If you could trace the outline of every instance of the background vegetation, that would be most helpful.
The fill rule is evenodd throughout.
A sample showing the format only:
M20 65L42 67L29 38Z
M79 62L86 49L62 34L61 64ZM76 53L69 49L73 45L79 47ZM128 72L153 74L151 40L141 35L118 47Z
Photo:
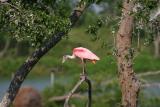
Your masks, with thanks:
M54 96L59 96L66 95L76 82L79 78L79 75L81 71L81 63L79 59L75 60L71 60L63 64L61 63L63 55L68 54L72 54L72 49L76 47L81 46L85 47L91 50L98 55L102 59L95 64L87 63L87 70L88 74L92 81L93 85L93 107L119 107L121 100L120 89L117 78L117 69L115 55L114 57L115 47L114 40L118 25L117 23L120 18L116 16L120 14L121 2L117 1L110 1L110 0L106 3L105 1L100 4L99 8L103 6L103 11L98 12L96 13L93 6L88 9L86 13L82 16L81 20L77 23L76 28L71 30L67 29L66 32L70 31L56 47L52 50L44 57L38 63L34 68L30 74L28 78L41 77L45 77L49 78L49 71L53 68L58 68L58 70L55 74L56 78L61 78L61 81L56 81L53 87L46 87L42 92L44 106L49 107L60 107L64 104L61 101L57 102L49 101L50 98ZM66 29L70 23L67 18L72 6L68 7L64 6L68 3L67 1L63 3L60 2L51 6L47 12L49 11L49 15L45 12L43 13L41 8L38 8L38 6L26 4L20 8L27 12L21 15L8 26L13 27L17 27L15 21L17 21L21 22L21 18L29 16L25 14L33 14L33 20L37 20L34 16L39 18L37 24L31 24L31 19L28 25L23 19L24 26L21 26L22 29L14 30L15 28L12 29L12 33L7 33L3 30L6 26L1 27L0 38L0 50L3 51L6 41L10 38L10 44L4 56L0 58L0 78L9 78L14 71L22 64L27 57L34 49L42 44L51 36L51 32L54 33ZM140 31L135 29L133 38L133 47L135 51L134 58L134 69L137 74L146 72L151 71L156 71L160 70L160 59L154 57L154 46L150 38L149 33L142 32L147 30L149 28L144 28L146 29L141 29L140 38L140 50L137 46L137 38L136 34ZM148 95L145 93L155 91L150 89L145 88L140 91L140 98L139 107L160 107L160 94L157 96ZM83 84L77 92L85 96L82 100L78 99L73 99L70 103L79 107L83 107L86 103L86 84ZM158 75L152 77L148 76L144 77L140 77L142 81L148 82L146 83L160 82ZM52 10L56 8L54 16L50 15ZM156 92L160 93L157 88L155 88ZM52 19L53 21L58 23L50 23ZM24 27L30 27L27 31ZM70 10L66 12L65 13L65 9ZM13 37L9 35L18 35ZM33 10L34 7L36 11L30 11ZM45 40L46 34L48 36ZM63 21L60 20L64 17ZM18 15L19 13L13 13ZM17 42L16 39L19 41L21 42ZM32 29L35 27L37 29Z

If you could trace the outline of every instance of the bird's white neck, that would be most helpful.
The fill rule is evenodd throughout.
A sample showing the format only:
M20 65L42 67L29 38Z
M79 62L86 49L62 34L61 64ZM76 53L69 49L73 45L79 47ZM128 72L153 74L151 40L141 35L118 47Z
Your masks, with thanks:
M75 59L75 55L74 54L72 55L67 55L67 58L71 59Z

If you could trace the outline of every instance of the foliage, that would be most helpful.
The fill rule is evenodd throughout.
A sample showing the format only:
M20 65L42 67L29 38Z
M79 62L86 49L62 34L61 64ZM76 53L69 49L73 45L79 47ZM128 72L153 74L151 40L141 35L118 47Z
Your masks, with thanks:
M54 34L58 32L63 32L67 33L70 29L70 25L71 25L69 18L71 7L71 0L36 0L32 1L24 0L12 0L12 2L1 3L3 4L1 5L0 6L0 29L1 31L10 32L10 35L15 38L19 41L25 40L29 41L32 46L39 46L48 40ZM81 0L80 3L85 3L89 4L97 1L95 0ZM100 0L98 0L99 3Z
M67 33L70 29L70 21L68 18L71 8L68 1L67 0L63 1L56 0L54 1L49 1L51 0L45 1L46 0L39 1L35 1L19 0L17 1L13 1L12 3L4 4L0 6L0 14L1 18L0 23L1 25L0 30L3 31L9 31L11 36L12 36L18 40L18 41L25 40L29 41L32 45L33 46L38 46L45 42L46 41L54 34L58 32L62 32L62 31Z
M157 29L158 25L156 24L160 23L160 22L156 22L156 20L151 20L152 18L151 19L151 14L155 8L156 9L158 6L158 0L136 0L135 6L133 10L133 14L135 18L135 22L133 35L137 37L138 38L144 38L145 40L144 44L147 45L149 45L154 39L156 35L157 37L158 27ZM138 37L139 36L141 37Z
M87 32L87 33L92 35L92 39L93 41L99 39L98 34L97 34L99 29L105 24L105 20L101 18L98 18L98 19L95 24L91 25L89 25L89 26L86 32Z

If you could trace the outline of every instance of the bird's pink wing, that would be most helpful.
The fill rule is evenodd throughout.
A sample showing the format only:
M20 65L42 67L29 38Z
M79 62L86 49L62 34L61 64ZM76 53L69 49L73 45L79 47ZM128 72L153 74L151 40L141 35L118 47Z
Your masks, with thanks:
M100 60L101 59L89 50L85 48L81 47L77 47L79 48L74 48L73 53L74 55L82 59L96 60Z

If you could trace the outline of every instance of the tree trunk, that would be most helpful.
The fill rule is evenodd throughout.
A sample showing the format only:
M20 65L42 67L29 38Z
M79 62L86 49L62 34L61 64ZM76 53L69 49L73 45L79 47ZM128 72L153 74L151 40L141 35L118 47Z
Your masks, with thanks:
M160 36L159 35L155 38L154 42L154 46L155 54L154 52L155 56L154 54L155 58L159 58L160 56Z
M10 45L10 39L7 39L6 43L5 44L4 48L0 53L0 58L2 58L6 53Z
M119 77L120 84L121 88L122 96L122 106L125 107L137 107L138 95L140 87L140 82L135 75L134 71L133 70L132 63L132 59L131 42L132 33L133 21L133 16L130 15L131 12L134 5L132 0L123 0L122 18L121 21L119 29L117 35L116 39L117 57L117 61Z
M21 85L28 74L36 64L41 58L43 56L53 47L59 42L66 33L64 32L60 32L58 33L53 35L51 39L48 41L42 46L34 51L30 57L22 64L15 74L15 75L11 82L9 87L2 100L0 104L0 107L7 107L12 103L15 98L16 95L19 90L19 89L21 86ZM78 20L85 9L85 8L89 5L85 4L80 3L74 10L74 11L71 15L70 17L71 25L70 27L73 27Z

